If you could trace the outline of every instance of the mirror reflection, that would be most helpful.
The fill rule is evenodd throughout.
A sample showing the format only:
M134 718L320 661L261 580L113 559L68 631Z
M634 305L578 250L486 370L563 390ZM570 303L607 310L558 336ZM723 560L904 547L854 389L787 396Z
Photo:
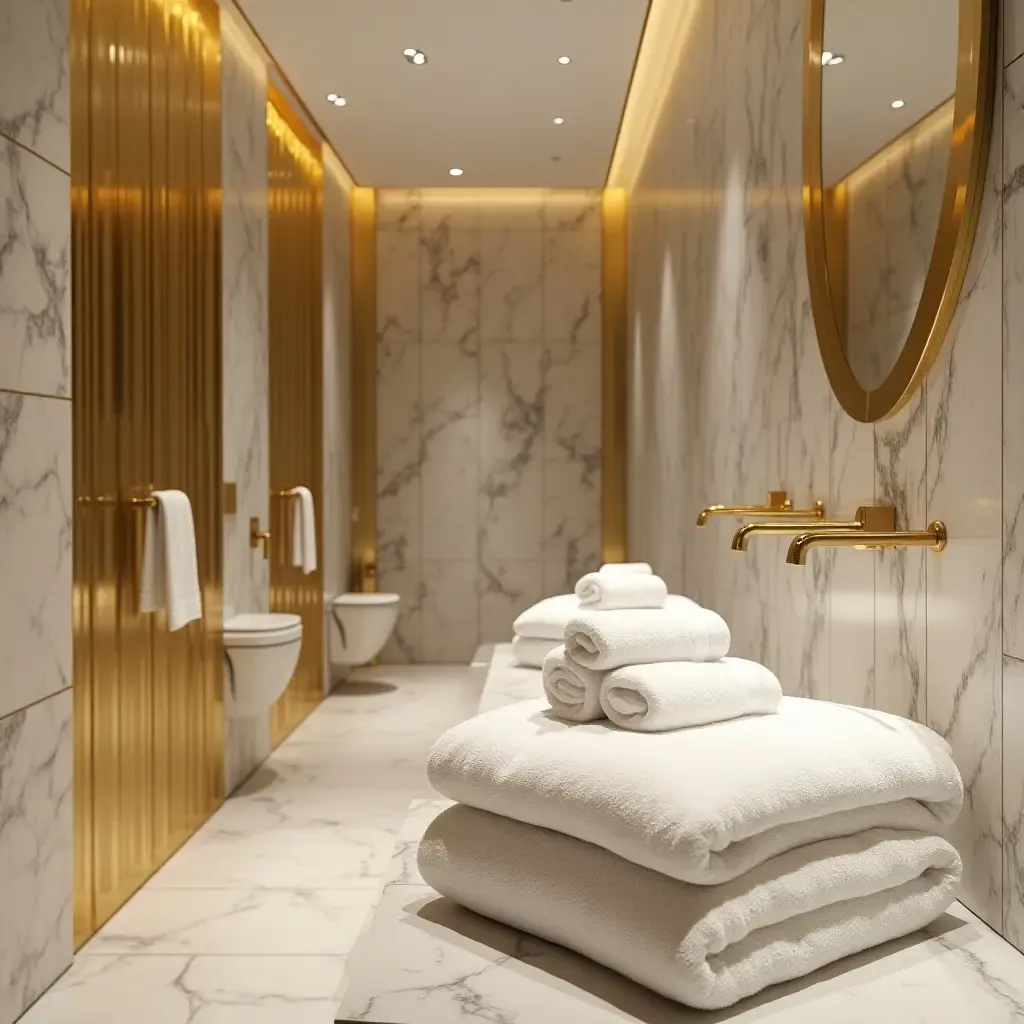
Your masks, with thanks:
M825 0L821 81L822 105L821 153L827 263L832 303L847 360L861 386L870 391L880 386L894 367L915 316L929 265L939 219L950 151L957 66L959 0Z

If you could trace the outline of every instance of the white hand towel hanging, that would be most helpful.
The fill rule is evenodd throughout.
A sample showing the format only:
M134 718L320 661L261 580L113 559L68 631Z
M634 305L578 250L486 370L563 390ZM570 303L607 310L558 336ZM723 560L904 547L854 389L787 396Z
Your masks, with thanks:
M202 618L202 602L198 569L195 528L190 500L184 492L176 490L154 491L155 504L146 510L144 523L145 535L140 587L140 612L147 613L166 610L169 630L175 631L192 621Z
M292 489L296 506L292 520L292 564L307 574L314 572L317 567L315 518L313 498L310 490L302 485Z

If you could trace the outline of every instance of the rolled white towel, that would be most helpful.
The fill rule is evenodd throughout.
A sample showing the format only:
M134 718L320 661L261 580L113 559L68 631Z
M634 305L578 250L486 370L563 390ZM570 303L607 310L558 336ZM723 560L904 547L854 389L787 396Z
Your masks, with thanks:
M517 636L512 639L512 655L520 665L533 668L541 668L547 655L554 649L565 646L559 640L530 637Z
M668 595L666 585L661 578L653 574L596 572L584 575L576 584L575 593L581 610L614 610L630 608L661 608L665 606Z
M650 564L643 562L630 563L625 562L621 563L603 563L599 571L605 573L640 574L652 574L653 570Z
M575 663L567 655L563 644L548 654L543 663L543 681L545 696L558 716L566 720L578 722L593 721L606 717L599 700L604 673L593 671Z
M600 704L605 715L616 725L624 729L642 732L658 732L728 720L745 715L774 713L778 708L783 695L779 681L771 671L758 663L737 658L725 658L712 662L668 662L621 667L605 674L601 687Z
M685 599L669 603L663 609L626 609L611 613L604 611L586 611L573 617L566 623L564 635L567 653L579 664L598 671L611 670L622 666L667 661L712 661L727 656L731 639L728 627L722 618L713 612Z
M543 599L522 612L513 623L513 631L516 636L553 640L562 644L564 629L567 621L579 611L579 600L575 594L565 594Z

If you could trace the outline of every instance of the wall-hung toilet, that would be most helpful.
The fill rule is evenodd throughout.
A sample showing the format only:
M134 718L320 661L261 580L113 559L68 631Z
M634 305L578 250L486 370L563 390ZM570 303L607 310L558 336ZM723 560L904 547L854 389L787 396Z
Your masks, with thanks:
M400 598L398 594L378 593L346 593L333 598L327 605L329 640L329 655L332 669L344 669L366 664L374 659L384 647L393 632L398 617Z
M227 665L227 678L225 684L225 714L230 717L248 717L266 712L286 689L298 662L303 630L301 618L293 614L264 613L236 615L224 624L224 648Z

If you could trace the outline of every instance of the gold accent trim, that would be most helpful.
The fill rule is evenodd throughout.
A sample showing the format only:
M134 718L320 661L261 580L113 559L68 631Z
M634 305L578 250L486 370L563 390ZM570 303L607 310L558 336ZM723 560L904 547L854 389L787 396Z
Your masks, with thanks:
M627 463L626 440L627 435L628 255L628 195L624 189L605 189L602 193L601 212L602 316L602 560L607 563L627 561Z
M944 551L948 543L948 532L944 522L935 519L924 531L870 531L865 529L845 531L808 531L792 540L785 560L788 564L805 565L808 551L815 547L851 547L861 550L872 550L908 547L927 547L936 552Z
M813 528L817 531L846 531L855 530L890 531L895 529L895 508L891 506L879 506L875 507L860 507L852 521L821 521ZM742 552L748 550L750 539L755 536L772 535L791 535L805 533L808 528L806 523L766 522L768 523L749 523L739 528L734 535L731 547L733 551Z
M377 282L376 247L377 194L373 188L355 188L351 196L352 361L352 491L353 509L351 586L358 591L371 592L376 590L377 532Z
M269 543L271 539L271 531L260 531L260 521L258 517L250 517L250 528L249 545L251 549L255 549L262 548L262 554L265 561L269 556Z
M785 490L775 490L769 492L768 502L764 505L728 506L719 504L706 507L699 513L696 523L697 527L704 527L709 518L716 516L771 516L810 520L823 520L825 508L823 501L818 500L810 509L795 509Z
M223 505L223 512L224 516L237 514L237 482L224 482Z
M826 0L807 0L805 41L803 162L806 257L812 304L820 351L833 392L847 413L860 422L872 422L894 415L912 398L936 360L956 308L971 253L984 187L992 124L996 55L995 6L992 0L960 0L958 64L950 156L937 233L918 308L902 350L888 378L872 392L862 387L847 361L827 262L821 144L821 58Z

